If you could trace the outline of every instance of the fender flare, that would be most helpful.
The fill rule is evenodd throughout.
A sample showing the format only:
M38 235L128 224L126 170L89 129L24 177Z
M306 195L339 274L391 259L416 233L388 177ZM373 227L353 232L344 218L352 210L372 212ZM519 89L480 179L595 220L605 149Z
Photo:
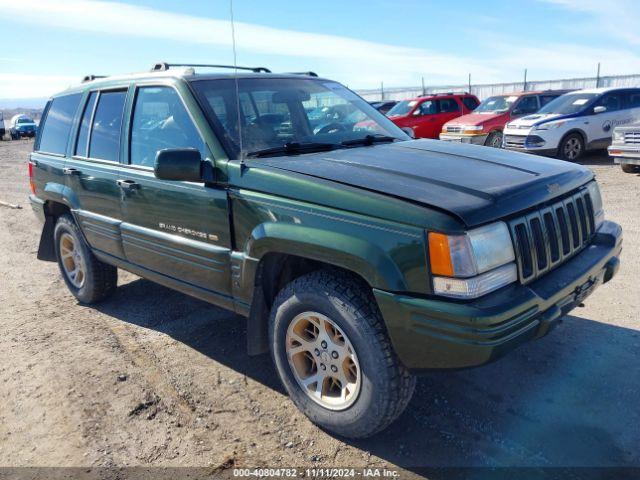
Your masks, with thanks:
M404 291L408 288L402 273L391 257L379 246L362 238L331 231L305 226L299 224L268 222L259 225L254 229L246 246L245 253L248 257L260 260L268 253L279 253L293 255L333 265L353 272L361 277L372 287L396 291Z

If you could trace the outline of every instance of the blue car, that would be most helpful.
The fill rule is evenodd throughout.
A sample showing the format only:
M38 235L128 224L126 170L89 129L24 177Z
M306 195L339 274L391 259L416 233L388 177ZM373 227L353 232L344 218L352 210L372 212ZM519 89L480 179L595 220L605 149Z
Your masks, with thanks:
M24 116L13 117L11 124L10 133L13 140L19 139L23 137L35 137L37 129L37 125L31 118Z

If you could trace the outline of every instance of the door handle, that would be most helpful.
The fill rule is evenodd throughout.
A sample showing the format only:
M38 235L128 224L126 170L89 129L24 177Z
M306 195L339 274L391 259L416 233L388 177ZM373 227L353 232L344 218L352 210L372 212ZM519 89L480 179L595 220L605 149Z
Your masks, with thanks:
M119 187L125 190L132 190L140 188L140 184L132 180L118 179L116 182Z
M66 175L77 175L81 174L81 171L75 168L63 168L63 173Z

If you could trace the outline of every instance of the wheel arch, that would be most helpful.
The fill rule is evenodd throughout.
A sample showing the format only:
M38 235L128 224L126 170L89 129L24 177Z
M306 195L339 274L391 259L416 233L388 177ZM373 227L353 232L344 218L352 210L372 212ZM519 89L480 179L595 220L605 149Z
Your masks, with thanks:
M376 245L361 239L337 233L300 226L284 225L276 228L277 224L272 224L273 228L262 225L261 230L269 235L262 235L257 238L255 231L246 255L258 262L253 279L247 278L246 282L253 280L252 291L247 330L248 351L251 356L268 352L268 323L269 311L278 292L288 283L303 275L322 269L330 269L342 272L368 289L375 287L392 290L403 291L407 289L406 283L400 270L386 252ZM327 242L325 236L331 234L331 241Z
M580 135L581 139L582 139L584 148L586 149L587 141L587 135L582 129L575 127L574 127L563 135L558 145L558 148L560 148L562 144L569 135L576 134Z

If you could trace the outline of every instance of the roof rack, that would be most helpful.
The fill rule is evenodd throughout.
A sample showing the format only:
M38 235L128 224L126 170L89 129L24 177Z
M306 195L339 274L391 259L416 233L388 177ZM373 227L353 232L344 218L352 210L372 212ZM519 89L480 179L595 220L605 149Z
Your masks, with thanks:
M105 78L108 76L104 75L87 75L82 79L82 83L85 83L90 82L97 79Z
M228 65L206 64L182 64L174 63L161 62L154 64L151 70L152 72L159 71L166 71L173 67L197 67L218 68L233 69L251 71L255 73L271 73L271 70L264 67L248 67Z
M287 72L287 73L295 75L302 75L314 77L318 77L318 74L312 71L307 71L305 72Z
M467 95L470 93L466 91L451 91L449 92L441 92L427 93L422 96L436 96L443 95L441 96L450 95Z

